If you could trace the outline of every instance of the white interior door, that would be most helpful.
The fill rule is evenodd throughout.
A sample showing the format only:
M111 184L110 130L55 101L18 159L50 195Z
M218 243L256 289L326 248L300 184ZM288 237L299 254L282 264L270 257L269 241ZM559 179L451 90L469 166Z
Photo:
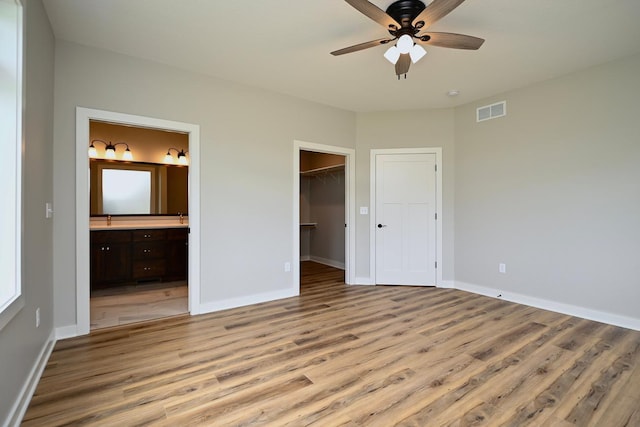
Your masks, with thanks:
M436 154L376 154L376 189L375 220L376 284L417 285L436 285L436 199Z

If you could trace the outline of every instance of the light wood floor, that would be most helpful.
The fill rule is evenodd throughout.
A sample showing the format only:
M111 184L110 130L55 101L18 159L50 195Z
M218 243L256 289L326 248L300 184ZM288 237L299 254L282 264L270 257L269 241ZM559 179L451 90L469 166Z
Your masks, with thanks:
M640 332L633 331L455 290L411 287L344 286L341 271L310 263L304 263L302 296L199 316L187 316L117 328L58 342L24 419L24 426L93 425L123 426L144 425L177 426L197 425L224 426L268 425L273 426L526 426L640 426Z
M92 330L169 317L188 313L188 287L185 281L179 282L155 283L123 287L94 291L90 299L90 326Z

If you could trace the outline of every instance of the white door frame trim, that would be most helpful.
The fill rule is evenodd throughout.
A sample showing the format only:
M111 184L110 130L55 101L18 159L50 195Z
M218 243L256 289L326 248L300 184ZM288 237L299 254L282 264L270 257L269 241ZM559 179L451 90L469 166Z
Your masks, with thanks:
M90 221L89 179L88 175L89 167L88 147L90 138L89 129L90 119L120 124L146 127L187 133L189 140L189 155L190 159L188 183L189 187L189 255L188 279L189 310L192 315L200 313L200 155L200 129L199 125L95 109L76 107L76 280L76 336L88 334L90 330L90 241L89 235Z
M442 223L443 219L442 210L442 147L429 147L425 148L383 149L371 149L370 156L370 250L370 275L372 284L376 284L376 175L376 155L399 154L435 154L437 170L436 177L436 211L438 220L436 222L436 260L437 264L436 275L436 286L440 287L443 286L442 273L443 269L442 254Z
M345 236L345 283L350 284L355 284L355 273L356 247L355 231L356 227L355 218L355 150L347 148L294 140L293 161L293 254L292 258L293 288L299 295L300 285L300 195L300 151L304 150L341 155L345 156L345 221L347 225L347 232Z

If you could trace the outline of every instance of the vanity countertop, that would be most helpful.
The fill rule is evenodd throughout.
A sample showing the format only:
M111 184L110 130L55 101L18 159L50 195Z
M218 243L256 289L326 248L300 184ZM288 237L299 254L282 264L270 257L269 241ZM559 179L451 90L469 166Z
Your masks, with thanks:
M174 217L170 216L169 217L157 218L132 218L112 217L110 226L107 222L106 217L95 217L90 219L90 230L122 230L145 229L172 228L185 228L189 227L188 218L184 216L182 224L178 216Z

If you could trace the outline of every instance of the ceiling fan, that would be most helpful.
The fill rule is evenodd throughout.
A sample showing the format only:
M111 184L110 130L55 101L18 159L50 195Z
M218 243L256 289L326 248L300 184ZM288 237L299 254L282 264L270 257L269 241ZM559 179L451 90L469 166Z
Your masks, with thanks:
M451 12L466 0L434 0L426 6L421 0L399 0L394 2L384 11L367 0L344 0L362 13L387 29L391 37L383 38L362 43L331 52L335 56L354 52L381 45L385 45L397 40L396 44L392 46L385 52L384 56L395 65L395 71L399 80L401 75L406 75L412 62L415 63L427 53L421 45L429 45L450 48L476 50L483 44L484 39L462 34L438 32L421 32Z

